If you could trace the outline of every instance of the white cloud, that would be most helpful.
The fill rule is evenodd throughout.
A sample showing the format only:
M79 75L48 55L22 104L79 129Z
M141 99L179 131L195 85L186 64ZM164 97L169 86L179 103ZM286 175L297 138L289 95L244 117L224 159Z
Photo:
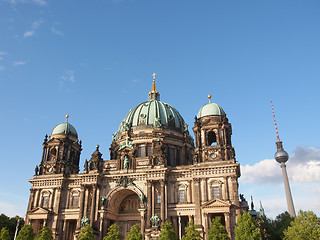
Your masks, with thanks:
M33 0L33 2L42 6L48 5L46 4L48 3L44 0Z
M41 20L34 21L31 26L30 29L24 32L24 36L25 38L33 36L38 27L42 24L43 21L40 19Z
M316 182L320 182L320 149L309 147L301 146L297 146L293 152L292 156L289 157L289 161L287 163L287 170L290 181L294 183ZM282 184L282 173L279 164L273 159L267 159L259 162L252 166L249 165L241 166L241 171L242 175L239 181L243 184L260 183L269 185L276 184Z
M59 78L61 79L60 82L60 87L63 87L65 82L69 82L73 83L75 82L74 71L72 70L66 70L64 75L63 75Z
M24 65L28 62L24 61L15 61L17 62L13 62L14 67L15 66Z
M47 5L47 2L44 0L10 0L10 3L16 5L14 4L23 3L33 3L37 5L43 6Z
M54 27L51 27L52 34L53 32L56 36L57 35L63 36L64 34L64 33L53 26Z

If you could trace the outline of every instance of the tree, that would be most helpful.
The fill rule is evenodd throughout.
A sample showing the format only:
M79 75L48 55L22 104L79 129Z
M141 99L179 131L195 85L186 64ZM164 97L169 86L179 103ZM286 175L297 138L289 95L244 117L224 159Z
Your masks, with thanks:
M184 236L183 235L182 240L200 240L203 238L199 235L201 234L196 230L196 226L193 221L190 221L189 224L189 226L185 228L185 232L186 232Z
M161 230L159 239L157 240L176 240L177 238L177 236L173 228L172 224L167 221L165 221L161 226Z
M241 216L239 216L235 230L235 239L238 240L262 240L259 228L257 227L257 223L254 221L249 212L245 211Z
M37 236L36 240L53 240L52 231L51 229L45 226L39 231L38 238Z
M102 239L105 240L122 240L123 238L122 234L121 236L119 225L118 227L117 223L112 224L110 227L109 227L107 235Z
M33 239L35 235L31 226L29 225L24 225L19 232L18 236L17 236L16 240L33 240Z
M133 225L130 230L130 232L128 232L128 236L127 234L126 240L142 240L143 238L143 236L140 231L141 230L139 226L140 225L135 224L137 225Z
M221 217L215 217L214 219L213 217L211 224L210 223L210 228L208 232L208 240L229 240L228 234L225 227L221 223Z
M1 229L0 238L2 240L11 240L10 233L9 235L9 230L5 227Z
M301 211L300 209L298 216L294 218L287 230L284 231L284 239L287 240L313 240L320 239L320 221L314 213L313 211Z
M94 240L94 236L93 229L91 226L92 225L88 225L86 226L81 229L81 232L78 237L78 240Z
M0 217L0 229L6 227L9 232L10 238L13 239L17 223L18 219L20 220L19 225L19 227L18 229L19 231L24 224L24 221L22 217L16 216L11 218L5 215L6 214L1 214Z
M290 216L290 215L287 211L285 212L280 214L276 216L275 220L266 219L265 226L265 230L266 234L265 234L268 238L266 239L279 240L280 240L284 238L284 230L288 228L290 224L293 220L294 218Z

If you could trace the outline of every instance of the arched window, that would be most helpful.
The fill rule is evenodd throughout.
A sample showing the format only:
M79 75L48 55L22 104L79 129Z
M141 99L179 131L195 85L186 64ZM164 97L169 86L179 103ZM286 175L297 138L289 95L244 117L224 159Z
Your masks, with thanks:
M216 146L217 144L217 140L215 132L211 131L210 131L207 136L208 146Z
M49 207L49 202L50 192L46 192L48 191L42 193L41 206L43 208L44 208L48 209Z

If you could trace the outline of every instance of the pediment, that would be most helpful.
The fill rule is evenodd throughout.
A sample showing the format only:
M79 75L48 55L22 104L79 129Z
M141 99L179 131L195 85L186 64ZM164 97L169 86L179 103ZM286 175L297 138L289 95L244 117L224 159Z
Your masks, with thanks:
M220 199L215 199L213 200L212 200L204 204L203 204L201 208L203 209L208 208L217 208L226 207L228 208L232 205L228 202Z
M27 214L49 214L50 212L50 211L41 207L37 207L35 208L28 212L30 213Z

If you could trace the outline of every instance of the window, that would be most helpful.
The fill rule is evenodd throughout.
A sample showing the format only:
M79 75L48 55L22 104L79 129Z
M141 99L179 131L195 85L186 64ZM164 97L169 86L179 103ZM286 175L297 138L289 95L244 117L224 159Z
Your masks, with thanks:
M152 146L153 145L149 144L147 146L147 156L153 155L152 154Z
M218 186L214 186L212 187L213 199L220 199L220 190Z
M156 203L159 204L161 204L161 194L157 194L157 199Z
M146 156L145 145L139 145L137 151L137 157L145 157Z
M216 146L217 144L216 134L212 131L210 133L209 131L207 138L208 136L208 146Z
M169 148L169 166L174 166L175 158L175 149L173 148Z
M74 194L73 196L72 194L71 201L71 207L78 207L79 198L78 194Z
M45 208L49 208L49 196L48 195L44 195L42 199L42 207Z
M179 202L186 202L185 199L185 190L179 190L178 192L179 196L178 194L179 200Z

